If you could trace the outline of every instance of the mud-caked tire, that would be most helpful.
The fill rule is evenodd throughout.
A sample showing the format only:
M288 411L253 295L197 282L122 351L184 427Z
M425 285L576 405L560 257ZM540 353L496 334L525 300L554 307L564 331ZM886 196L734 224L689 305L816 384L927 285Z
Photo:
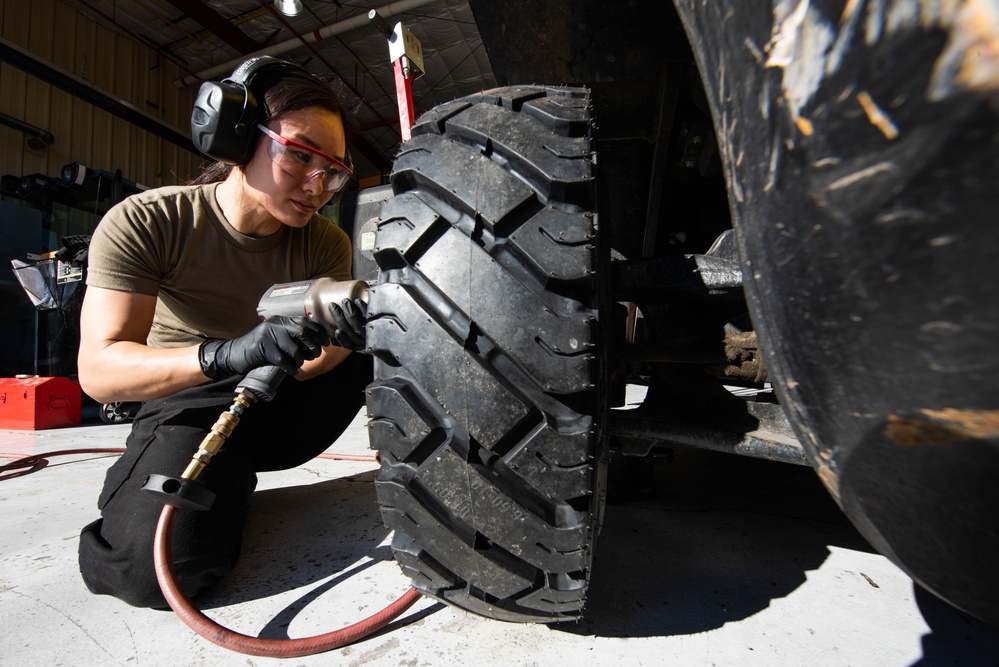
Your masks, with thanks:
M999 31L974 2L940 6L907 0L890 3L773 3L772 10L745 1L676 2L701 73L718 140L741 257L747 303L773 387L805 451L826 487L867 541L929 591L965 611L999 626L999 395L997 390L999 310L995 306L999 233L995 223L999 83L992 58Z
M586 90L519 87L490 91L445 104L423 115L397 157L392 176L393 197L383 205L373 253L380 273L369 299L367 342L375 360L375 380L367 394L371 445L382 457L376 487L384 523L394 531L393 548L397 560L420 592L478 614L508 621L546 622L575 619L581 613L590 573L595 529L602 505L599 359L598 251L589 98Z

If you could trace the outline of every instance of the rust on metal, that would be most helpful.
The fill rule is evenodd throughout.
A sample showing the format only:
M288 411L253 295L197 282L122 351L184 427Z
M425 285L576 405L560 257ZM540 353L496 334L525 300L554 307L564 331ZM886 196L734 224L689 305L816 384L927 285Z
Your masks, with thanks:
M665 363L702 364L707 372L716 377L724 379L735 379L761 383L768 381L768 372L754 331L735 333L727 333L715 344L663 347L629 344L620 348L617 353L622 361L648 361Z
M951 408L946 408L942 410L936 410L924 409L920 411L937 422L943 422L964 433L969 437L981 439L999 437L999 410L963 410Z
M982 439L999 437L999 410L967 410L947 408L940 410L921 409L927 419L904 417L890 414L884 432L887 438L896 444L903 447L924 445L947 445L974 439Z
M837 473L833 470L828 461L813 460L813 466L815 471L823 484L837 503L842 506L841 496L839 486L839 479Z

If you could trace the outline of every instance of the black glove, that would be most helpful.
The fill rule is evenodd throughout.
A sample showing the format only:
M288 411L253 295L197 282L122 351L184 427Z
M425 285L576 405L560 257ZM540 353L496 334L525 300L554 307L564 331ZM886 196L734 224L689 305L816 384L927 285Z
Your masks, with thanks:
M202 371L206 376L215 379L244 375L253 369L264 366L278 366L291 375L295 375L304 361L318 357L322 351L322 346L330 344L330 339L321 326L305 318L274 316L266 320L243 336L229 340L208 340L199 347L199 355Z
M346 349L357 351L366 349L366 332L367 304L361 298L352 300L344 299L341 304L332 303L328 306L331 319L337 324L337 330L334 335L334 343Z

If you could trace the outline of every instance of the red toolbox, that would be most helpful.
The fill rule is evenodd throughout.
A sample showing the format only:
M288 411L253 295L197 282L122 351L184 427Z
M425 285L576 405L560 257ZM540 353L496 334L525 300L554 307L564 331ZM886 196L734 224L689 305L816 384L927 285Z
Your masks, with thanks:
M63 377L50 377L29 376L12 378L0 378L0 429L38 430L79 425L81 421L81 389L77 383Z

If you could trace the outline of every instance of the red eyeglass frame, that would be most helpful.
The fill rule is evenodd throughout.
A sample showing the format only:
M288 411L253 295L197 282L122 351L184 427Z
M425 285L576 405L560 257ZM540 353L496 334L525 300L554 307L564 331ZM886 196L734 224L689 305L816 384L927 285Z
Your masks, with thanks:
M294 141L274 132L262 124L258 124L258 128L268 137L287 147L290 146L316 155L338 167L347 173L347 177L344 181L344 185L354 173L351 167L341 161L314 148ZM318 170L309 175L310 179L315 177L316 173L326 170Z

